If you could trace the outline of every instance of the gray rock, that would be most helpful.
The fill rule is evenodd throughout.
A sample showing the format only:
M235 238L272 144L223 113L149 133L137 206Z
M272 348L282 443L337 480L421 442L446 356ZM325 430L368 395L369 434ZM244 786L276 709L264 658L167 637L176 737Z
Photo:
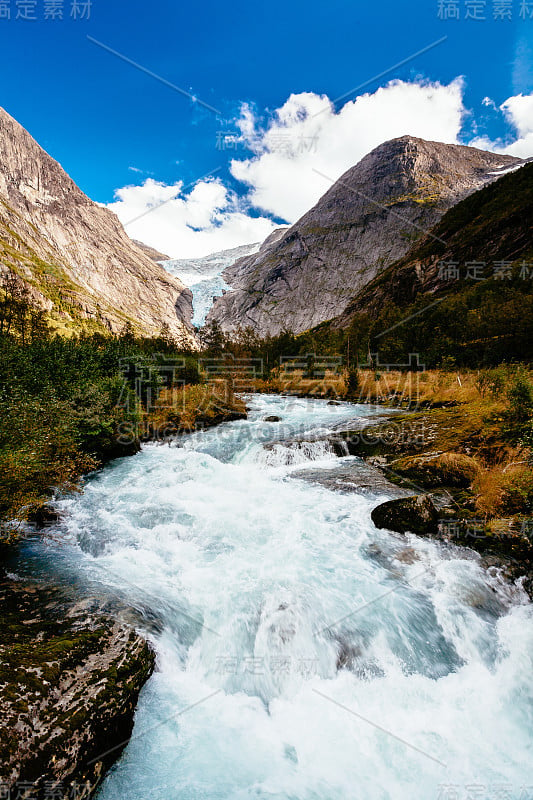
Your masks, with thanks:
M523 162L519 159L461 146L430 142L407 136L380 145L338 180L312 209L288 230L277 232L267 239L257 254L240 260L223 275L233 290L215 301L206 322L217 320L225 331L231 331L240 326L251 326L262 335L279 333L288 327L299 333L341 314L356 294L378 274L401 257L457 202L499 176L498 169Z
M134 239L133 241L135 245L141 249L151 260L157 263L163 262L169 260L169 256L142 242Z
M35 305L47 311L60 327L79 328L87 319L101 327L118 333L128 321L140 334L157 335L166 323L170 334L183 343L195 343L190 324L192 313L192 295L180 281L169 274L129 238L115 214L90 200L63 170L10 115L0 108L0 254L3 267L16 273L25 281Z
M439 514L429 495L422 495L397 499L385 502L374 509L371 515L373 523L376 527L402 533L410 532L420 535L437 534L439 529Z
M102 612L97 601L75 602L56 588L5 580L0 580L0 601L2 605L2 631L0 645L0 784L11 789L11 797L24 782L29 797L42 797L47 785L58 784L63 791L62 797L90 797L107 770L117 759L130 737L139 692L153 669L154 657L145 641L128 626ZM75 787L88 784L91 791L75 795Z

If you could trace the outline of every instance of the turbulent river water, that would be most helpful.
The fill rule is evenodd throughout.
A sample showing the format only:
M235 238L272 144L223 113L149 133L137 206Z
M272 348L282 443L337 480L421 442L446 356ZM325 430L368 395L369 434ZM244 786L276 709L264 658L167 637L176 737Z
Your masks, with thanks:
M495 570L484 570L475 554L418 538L376 530L371 521L371 508L398 493L354 457L338 458L326 442L313 440L349 421L363 421L378 411L359 406L329 406L325 401L253 396L249 418L182 439L182 446L148 446L136 457L121 459L88 480L84 493L63 499L64 522L34 554L46 570L135 609L137 624L147 632L157 652L157 669L141 694L132 739L100 790L99 800L246 800L268 798L272 800L469 800L533 800L533 614L520 586L507 586ZM267 415L278 415L282 422L263 422Z

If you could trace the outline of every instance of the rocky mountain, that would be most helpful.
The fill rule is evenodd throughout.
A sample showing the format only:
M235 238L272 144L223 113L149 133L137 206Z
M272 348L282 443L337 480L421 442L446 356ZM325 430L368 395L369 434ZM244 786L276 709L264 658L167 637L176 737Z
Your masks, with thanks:
M356 294L377 275L404 255L457 202L498 177L522 160L463 146L442 144L406 136L382 144L364 158L337 181L313 208L288 230L267 240L259 252L236 263L224 276L233 289L216 301L207 318L208 323L216 319L227 332L239 326L251 326L261 334L275 334L287 328L299 333L340 314Z
M413 363L413 354L425 367L454 366L460 367L495 366L504 363L530 362L533 358L533 163L526 163L466 198L447 211L437 225L404 256L367 284L352 300L342 314L303 335L309 347L342 353L349 363L384 365ZM499 390L505 392L505 379Z
M471 195L448 211L437 225L403 258L393 264L361 290L351 301L343 312L329 323L333 329L348 328L360 313L377 320L386 308L410 309L417 300L426 304L453 295L464 295L474 289L476 304L481 312L484 296L497 288L500 309L517 289L521 295L529 295L533 290L533 163L527 163L496 182ZM520 321L501 314L502 332L509 333L513 324Z
M192 259L182 259L166 260L161 264L167 271L177 277L190 288L193 296L193 325L202 326L215 298L221 296L230 288L222 274L243 257L257 253L261 244L255 243L219 252L203 257Z
M164 254L152 247L138 240L133 240L134 244L140 248L151 260L157 263L164 261L169 260L170 257L168 255Z
M193 342L190 321L192 310L191 294L178 279L170 275L129 238L115 214L90 200L63 170L8 113L0 108L0 256L2 269L16 273L26 284L36 305L46 310L51 324L57 331L81 330L109 330L118 333L128 322L140 333L147 335L158 334L165 325L175 338L181 341Z

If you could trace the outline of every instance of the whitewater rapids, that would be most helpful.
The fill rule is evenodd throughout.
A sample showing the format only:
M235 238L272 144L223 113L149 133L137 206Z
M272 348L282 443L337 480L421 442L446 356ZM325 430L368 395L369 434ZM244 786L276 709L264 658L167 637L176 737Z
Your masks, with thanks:
M495 570L485 571L477 555L418 538L376 530L371 521L371 508L395 495L394 488L336 491L304 475L307 468L326 474L358 464L358 458L337 458L325 435L344 423L356 424L379 412L366 407L278 397L253 396L249 418L185 438L179 446L149 446L136 456L119 460L88 480L84 494L61 499L64 521L34 553L45 569L135 610L136 625L148 635L157 653L157 669L141 694L132 740L100 789L99 800L408 800L533 799L533 610L519 586L506 585ZM282 417L278 424L262 421L272 414Z

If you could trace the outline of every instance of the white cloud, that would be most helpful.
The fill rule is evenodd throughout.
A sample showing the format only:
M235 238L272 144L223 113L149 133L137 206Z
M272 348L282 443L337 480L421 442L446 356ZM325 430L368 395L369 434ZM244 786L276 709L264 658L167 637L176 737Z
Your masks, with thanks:
M126 229L130 235L176 258L190 258L262 240L276 227L269 217L274 216L292 223L313 206L330 186L314 169L335 180L375 147L387 140L407 134L431 140L455 143L460 142L463 122L467 112L463 103L463 80L459 77L447 85L439 83L393 81L371 94L361 95L337 111L328 97L308 92L292 96L265 121L247 104L243 104L239 118L233 122L242 143L252 152L250 156L231 160L231 173L243 186L243 196L239 197L227 188L220 179L201 179L191 191L185 192L182 181L170 186L148 177L141 186L128 186L117 190L115 202L110 205L124 224L144 214ZM512 132L508 140L495 142L482 135L469 143L474 146L524 157L533 156L533 95L509 97L498 109L488 96L482 101L484 106L504 115Z
M519 138L513 143L507 147L505 152L517 156L525 158L533 156L533 94L527 95L520 94L509 98L501 105L501 109L505 114L509 123L516 129Z
M252 218L239 200L218 180L202 180L187 194L182 194L183 182L169 185L148 178L141 186L127 186L115 191L116 200L107 206L117 214L130 236L152 246L174 258L194 258L243 244L263 241L276 227L271 220L264 217Z
M263 210L293 222L309 209L329 187L314 169L335 180L375 147L387 140L408 134L428 139L454 143L458 141L464 110L462 99L462 79L457 79L450 84L393 82L371 94L365 94L347 103L337 113L328 97L307 93L291 95L263 130L248 106L244 106L241 118L238 122L243 140L256 154L247 160L233 160L231 167L232 176L250 186L250 202Z
M511 142L502 140L493 141L487 136L479 137L469 143L474 146L523 158L533 157L533 94L527 95L520 94L506 99L499 107L493 106L504 115L507 123L513 132L509 135L515 139Z

